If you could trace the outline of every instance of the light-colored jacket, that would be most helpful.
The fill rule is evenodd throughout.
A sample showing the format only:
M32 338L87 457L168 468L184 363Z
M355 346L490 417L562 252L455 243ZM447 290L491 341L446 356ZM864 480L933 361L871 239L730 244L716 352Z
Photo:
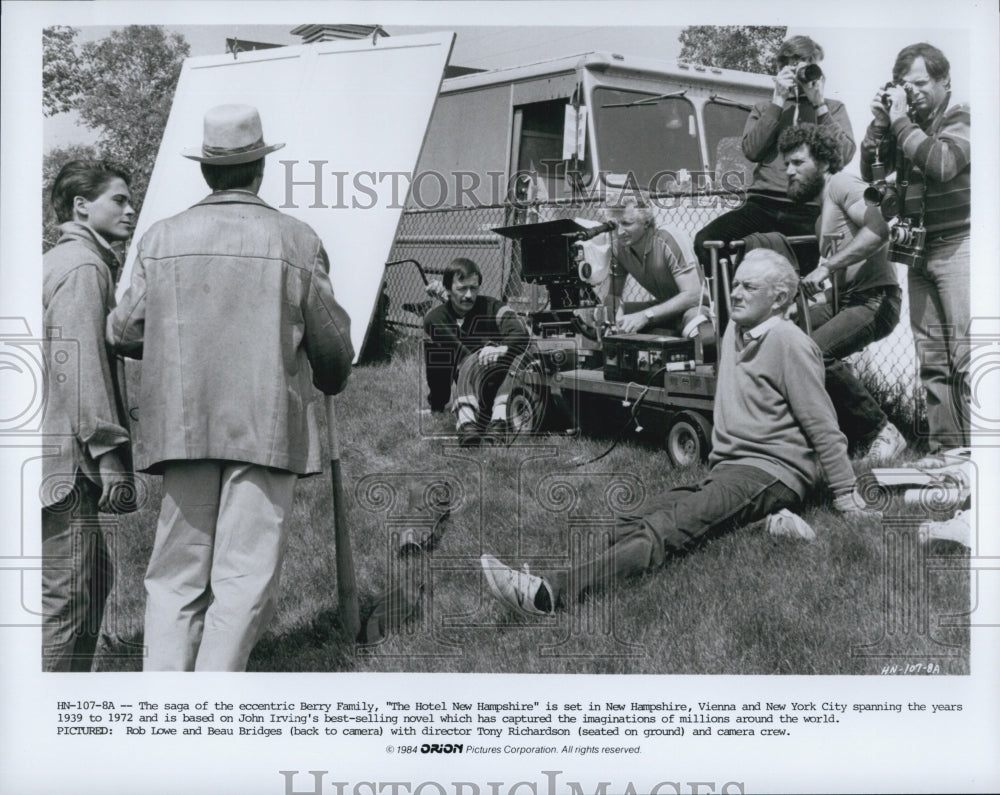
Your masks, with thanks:
M215 459L241 461L308 475L322 470L313 385L328 395L344 389L354 356L346 311L335 301L329 278L329 262L318 235L306 224L276 210L248 191L217 191L184 212L154 224L139 242L131 285L108 321L108 340L118 351L143 361L134 454L136 469L155 472L159 463L172 460Z
M46 400L42 427L46 452L43 462L42 504L48 506L66 496L78 469L99 485L97 458L107 452L118 449L127 465L128 439L123 404L118 395L113 362L105 343L105 321L114 304L114 275L119 265L116 254L86 226L75 222L62 224L60 241L43 257L43 309Z

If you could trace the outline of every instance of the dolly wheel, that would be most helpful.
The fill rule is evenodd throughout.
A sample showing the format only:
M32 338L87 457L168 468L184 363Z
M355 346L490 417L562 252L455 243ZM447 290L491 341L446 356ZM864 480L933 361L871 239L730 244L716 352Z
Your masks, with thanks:
M674 465L679 468L691 466L707 459L710 446L710 425L705 419L691 412L681 412L672 423L667 434L666 445L667 454Z
M518 387L511 392L507 405L508 420L513 436L538 433L542 428L545 412L545 401L541 394L531 387Z

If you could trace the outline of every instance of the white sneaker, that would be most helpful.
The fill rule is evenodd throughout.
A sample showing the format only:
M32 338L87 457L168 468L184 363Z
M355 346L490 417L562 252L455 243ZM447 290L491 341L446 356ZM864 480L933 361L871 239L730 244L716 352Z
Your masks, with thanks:
M482 555L481 563L488 587L495 598L517 612L527 615L552 615L554 611L554 598L551 588L543 578L531 574L526 563L521 571L517 571L507 566L491 555ZM549 610L541 610L536 605L536 598L543 587L548 596Z
M971 549L971 528L968 509L958 512L952 519L941 521L930 521L922 523L918 529L918 536L922 543L938 540L951 541Z
M886 425L882 428L869 448L866 458L872 465L878 465L886 463L892 460L902 453L907 448L907 442L898 429L893 423L887 421Z

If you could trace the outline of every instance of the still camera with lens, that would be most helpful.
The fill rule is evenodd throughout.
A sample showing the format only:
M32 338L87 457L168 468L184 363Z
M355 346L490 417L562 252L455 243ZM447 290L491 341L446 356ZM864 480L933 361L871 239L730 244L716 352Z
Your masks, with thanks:
M863 196L867 205L879 207L883 216L889 223L889 257L891 261L911 266L921 263L925 256L926 231L922 223L924 192L924 185L921 179L910 180L910 168L895 169L891 174L885 164L876 159L871 166L872 179ZM893 105L887 90L899 84L890 81L882 86L880 97L881 105L888 111ZM911 88L903 86L906 90L908 110L911 104Z

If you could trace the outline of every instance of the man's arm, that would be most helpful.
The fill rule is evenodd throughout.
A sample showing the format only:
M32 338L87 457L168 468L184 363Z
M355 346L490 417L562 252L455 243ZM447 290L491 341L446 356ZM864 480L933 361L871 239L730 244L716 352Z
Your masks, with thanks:
M507 305L491 299L493 304L494 320L500 335L498 344L485 344L477 353L481 364L488 364L502 359L509 364L518 355L526 350L529 340L529 333L521 318Z
M52 294L46 312L47 317L60 328L61 339L73 343L79 355L77 377L60 382L53 378L48 381L48 399L66 413L72 431L78 442L98 465L102 490L98 506L103 510L109 510L108 500L114 485L122 480L124 473L118 452L130 439L118 416L114 385L105 340L105 309L112 287L104 272L93 264L84 264L71 271Z
M689 239L684 235L662 227L656 230L656 245L661 247L661 258L665 266L669 271L678 289L676 294L640 312L624 315L619 321L619 328L627 333L636 332L647 326L652 326L664 321L677 319L687 310L697 305L701 299L702 287L701 270ZM651 320L646 316L647 311L654 316Z
M835 496L851 493L855 483L855 475L848 459L846 438L839 429L834 408L825 388L825 376L821 357L815 344L807 336L789 335L790 344L785 347L783 360L784 370L784 391L790 410L802 429L810 445L818 456L826 479Z
M890 110L891 130L905 157L916 165L928 180L939 183L949 182L970 164L970 113L967 105L959 105L948 110L940 130L932 134L926 133L904 114L896 114L895 104Z
M697 271L687 271L673 275L679 289L678 294L643 311L622 316L618 323L620 330L626 333L634 333L647 326L654 326L658 323L676 318L692 307L697 305L700 299L701 291L701 284ZM646 311L653 315L652 321L646 315Z
M304 314L305 328L303 342L313 373L313 383L321 391L328 395L338 394L346 386L355 353L350 338L350 319L346 312L335 300L329 277L329 261L323 246L319 244L306 297Z
M854 265L865 262L869 257L877 253L887 242L889 234L888 226L883 218L880 208L867 205L864 200L831 189L829 201L852 202L843 210L859 228L855 236L829 258L821 258L819 265L802 280L808 294L812 295L819 291L821 284L834 273Z
M778 105L773 101L766 104L762 103L756 104L751 111L744 129L741 145L745 157L752 162L761 162L767 154L776 144L778 136L782 128L781 121L783 110L783 105Z
M143 355L146 292L147 290L142 243L140 242L133 268L130 285L120 302L107 317L106 330L106 342L116 353L135 359L141 359Z
M852 159L857 148L855 143L852 126L845 106L841 103L835 103L832 112L824 100L816 109L818 124L834 132L838 143L838 147L845 165Z

